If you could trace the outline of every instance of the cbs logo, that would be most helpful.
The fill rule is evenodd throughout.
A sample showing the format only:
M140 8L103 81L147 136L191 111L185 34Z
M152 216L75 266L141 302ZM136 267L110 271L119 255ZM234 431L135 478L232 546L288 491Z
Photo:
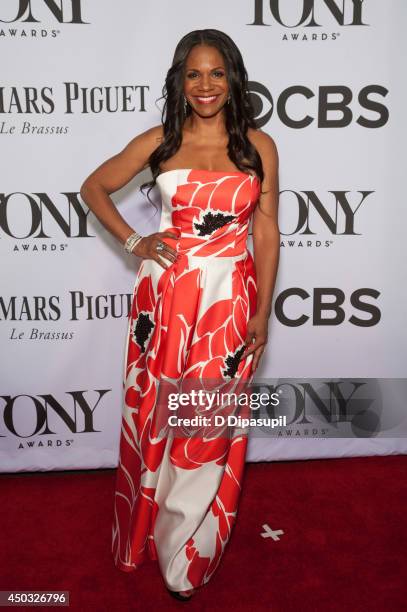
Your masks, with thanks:
M363 87L357 94L357 100L353 100L356 96L349 87L342 85L319 86L315 90L302 85L294 85L283 90L275 100L271 93L265 85L256 81L248 81L248 87L250 100L254 111L257 127L260 128L267 124L275 112L282 123L288 127L295 129L303 129L316 122L318 128L345 128L354 122L365 128L378 128L384 126L389 118L389 110L381 100L387 96L388 90L381 85L373 84ZM364 110L375 113L376 117L368 117L363 114Z

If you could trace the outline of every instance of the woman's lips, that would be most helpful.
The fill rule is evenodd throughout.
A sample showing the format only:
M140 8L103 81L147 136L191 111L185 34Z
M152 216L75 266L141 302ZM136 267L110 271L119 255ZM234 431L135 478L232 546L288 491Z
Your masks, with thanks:
M194 96L195 100L199 103L204 104L210 104L217 100L218 96L219 98L219 93L218 95L208 96Z

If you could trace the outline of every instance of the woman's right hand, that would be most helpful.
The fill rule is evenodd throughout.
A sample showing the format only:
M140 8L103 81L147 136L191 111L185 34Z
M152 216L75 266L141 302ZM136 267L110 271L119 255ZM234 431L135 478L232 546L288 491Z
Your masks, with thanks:
M162 259L163 256L172 263L176 261L178 254L176 250L163 241L164 237L178 238L179 236L169 231L165 232L157 232L142 238L132 251L135 255L147 259L153 259L165 269L167 269L170 265L166 265ZM164 244L164 249L158 252L156 248L160 241Z

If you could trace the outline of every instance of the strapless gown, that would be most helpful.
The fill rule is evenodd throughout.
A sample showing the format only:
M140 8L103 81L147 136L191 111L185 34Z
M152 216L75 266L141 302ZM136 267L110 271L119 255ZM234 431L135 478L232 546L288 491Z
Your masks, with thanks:
M166 586L176 592L205 584L213 574L221 559L236 519L248 440L247 430L236 428L227 436L215 439L204 437L176 437L159 423L157 403L160 380L223 381L227 384L237 381L251 381L252 354L242 359L248 321L256 312L257 284L253 257L247 247L249 222L260 194L260 182L256 176L238 171L225 172L189 169L176 169L161 173L156 180L163 201L159 231L177 232L178 238L167 237L163 240L177 250L180 257L166 270L153 260L143 259L136 276L125 351L124 394L118 465L115 488L112 534L112 550L115 566L124 571L133 571L147 559L157 560Z

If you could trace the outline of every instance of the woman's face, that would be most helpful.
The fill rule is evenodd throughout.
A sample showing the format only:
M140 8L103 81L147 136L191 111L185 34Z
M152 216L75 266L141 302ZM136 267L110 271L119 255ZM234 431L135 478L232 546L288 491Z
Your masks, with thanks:
M225 63L222 55L214 46L200 45L196 45L191 50L187 58L185 66L184 94L193 110L199 115L203 117L209 117L218 113L227 101L229 90L227 81Z

